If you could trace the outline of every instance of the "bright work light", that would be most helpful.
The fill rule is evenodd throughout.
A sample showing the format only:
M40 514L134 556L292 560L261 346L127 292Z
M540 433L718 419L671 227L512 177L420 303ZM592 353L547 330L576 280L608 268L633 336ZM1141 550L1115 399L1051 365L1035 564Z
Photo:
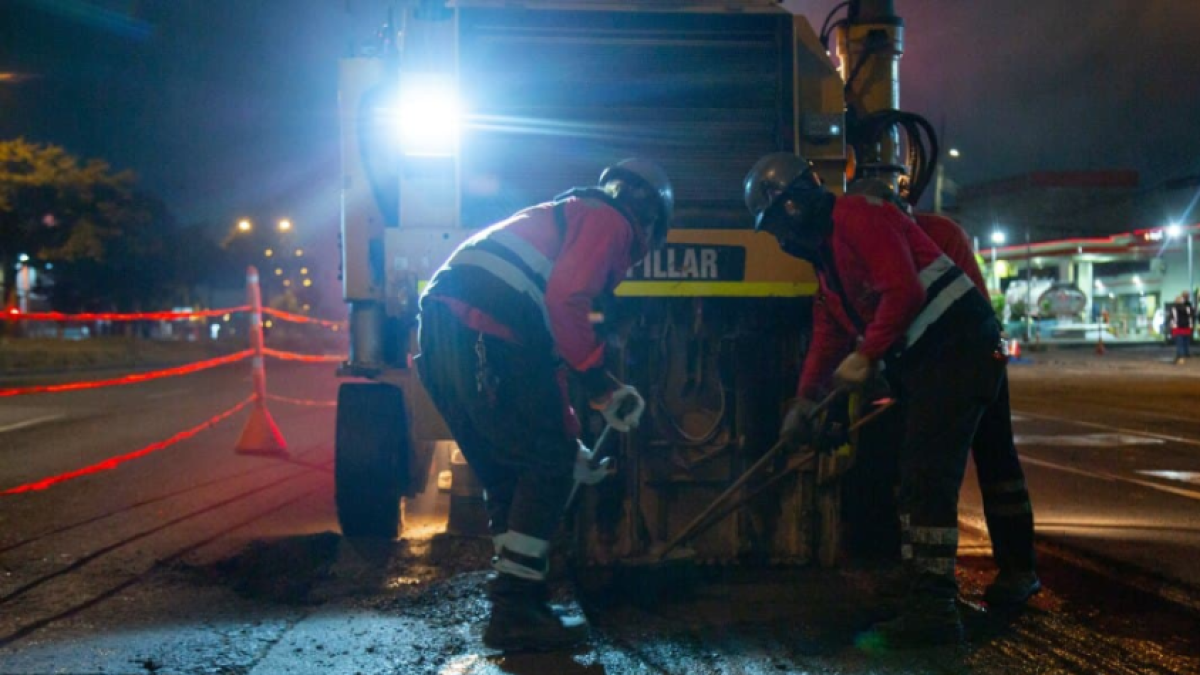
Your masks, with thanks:
M457 153L462 114L460 103L452 81L446 76L409 73L402 75L401 97L399 102L397 123L401 147L405 155L432 156L448 156Z

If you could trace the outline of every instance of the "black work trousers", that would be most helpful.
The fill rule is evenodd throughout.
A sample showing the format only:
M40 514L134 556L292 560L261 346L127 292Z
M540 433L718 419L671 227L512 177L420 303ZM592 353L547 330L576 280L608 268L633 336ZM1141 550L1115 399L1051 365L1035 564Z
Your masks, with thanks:
M902 552L917 571L916 592L953 598L957 591L954 570L958 542L957 513L958 499L968 456L982 417L997 399L1006 364L996 355L1000 329L993 319L974 327L960 327L934 347L927 345L917 354L908 354L889 366L898 397L903 401L903 434L900 453L900 512L902 524Z
M1035 565L1033 512L1024 474L1014 442L1007 373L1003 372L996 398L986 409L979 423L972 447L988 530L992 543L994 560L1001 569L1020 572L1033 570Z
M492 534L497 535L511 531L549 542L557 528L572 482L572 472L578 445L566 428L563 393L557 378L557 365L550 350L532 350L468 328L442 303L427 300L420 315L418 369L422 381L464 455L484 487Z

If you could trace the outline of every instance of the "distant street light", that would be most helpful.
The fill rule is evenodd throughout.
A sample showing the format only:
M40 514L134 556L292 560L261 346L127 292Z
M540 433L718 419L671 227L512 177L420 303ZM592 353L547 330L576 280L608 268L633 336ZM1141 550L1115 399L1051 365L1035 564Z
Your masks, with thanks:
M960 151L955 148L951 148L948 152L949 157L954 158L960 158Z
M288 232L292 230L292 224L290 220L286 219L281 219L278 224L278 228L280 232Z
M242 232L249 232L252 228L251 220L245 219L240 219L237 224L237 229Z
M298 248L295 251L295 256L298 257L302 257L303 255L303 250Z
M997 262L997 248L1005 242L1006 237L1003 231L996 229L991 234L991 241L993 245L991 252L991 260L993 283L995 289L999 290L1000 286Z
M265 257L269 257L273 256L273 250L269 248L264 250L264 255Z

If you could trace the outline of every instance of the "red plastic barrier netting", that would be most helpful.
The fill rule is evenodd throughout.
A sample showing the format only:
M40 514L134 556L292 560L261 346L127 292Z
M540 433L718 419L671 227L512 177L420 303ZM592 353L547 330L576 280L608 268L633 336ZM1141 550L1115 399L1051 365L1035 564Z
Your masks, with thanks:
M314 363L332 363L344 361L347 357L344 355L307 355L277 350L268 348L264 348L262 354L283 360L298 361Z
M335 407L338 402L330 400L326 401L322 400L298 399L272 394L268 394L267 399L277 401L284 403L303 406L324 407Z
M236 362L253 356L253 350L245 350L238 353L172 368L129 375L118 378L104 380L0 389L0 397L79 390L131 384L168 377L184 375Z
M255 397L251 396L225 411L196 426L176 434L165 440L157 442L135 451L107 459L98 463L72 471L0 491L0 496L4 496L36 491L44 490L56 484L91 474L113 469L122 464L163 449L194 436L230 417L254 401Z
M335 321L315 318L299 315L276 309L265 307L262 309L263 315L268 315L284 321L315 324L335 329L339 329L347 325L347 321Z
M23 313L13 309L0 314L0 320L15 321L90 321L183 320L221 316L228 314L250 311L250 305L236 307L188 312L107 313L80 313L70 314L55 312L41 312Z

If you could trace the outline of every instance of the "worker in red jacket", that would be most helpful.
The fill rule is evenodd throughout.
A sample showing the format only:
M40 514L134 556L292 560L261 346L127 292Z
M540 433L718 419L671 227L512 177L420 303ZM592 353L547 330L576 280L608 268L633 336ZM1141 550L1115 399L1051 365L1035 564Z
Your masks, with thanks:
M577 375L592 405L615 430L627 431L637 423L645 402L634 388L617 381L605 364L605 346L588 320L595 299L614 291L633 263L664 242L674 206L673 188L664 171L652 162L631 158L603 170L597 187L569 191L552 202L533 206L479 232L460 246L434 276L421 298L418 369L424 384L486 492L486 502L496 553L492 565L498 573L489 588L493 608L483 638L486 645L506 651L554 649L571 645L585 637L586 625L566 622L551 611L545 586L551 538L558 526L574 478L587 481L589 452L577 440L581 427L565 395L567 372Z
M814 433L809 415L820 396L834 388L862 388L884 363L904 405L904 430L900 460L901 512L906 516L915 575L900 616L876 625L874 634L890 646L913 646L961 641L963 629L956 605L957 502L971 441L984 410L996 397L1005 366L999 349L1000 329L991 307L965 275L912 220L889 202L864 196L836 197L824 188L806 161L790 153L773 153L760 159L745 178L745 200L759 230L774 235L785 252L814 264L820 289L813 315L814 334L802 371L796 399L786 415L780 435L795 441L809 441Z
M1012 426L1008 379L1006 371L1002 376L997 397L984 411L972 443L972 454L976 467L987 525L993 548L993 558L999 570L998 575L985 591L984 598L991 605L1009 606L1022 604L1042 588L1035 570L1034 521L1031 501L1015 444ZM950 259L965 272L986 299L989 293L967 234L956 222L939 215L918 212L914 219Z
M985 590L984 598L990 606L1018 606L1042 588L1036 572L1033 510L1023 470L1015 444L1012 426L1008 379L1005 371L996 400L984 411L972 443L972 450L989 534L992 541L993 558L1000 572ZM969 277L984 298L988 298L990 294L967 233L956 223L945 216L928 213L917 213L911 216L941 250ZM868 195L891 201L907 213L912 211L883 181L869 179L858 181L850 187L850 193ZM895 434L891 428L879 428L878 421L871 434ZM876 448L876 455L886 452L886 448ZM885 457L874 457L887 465Z

